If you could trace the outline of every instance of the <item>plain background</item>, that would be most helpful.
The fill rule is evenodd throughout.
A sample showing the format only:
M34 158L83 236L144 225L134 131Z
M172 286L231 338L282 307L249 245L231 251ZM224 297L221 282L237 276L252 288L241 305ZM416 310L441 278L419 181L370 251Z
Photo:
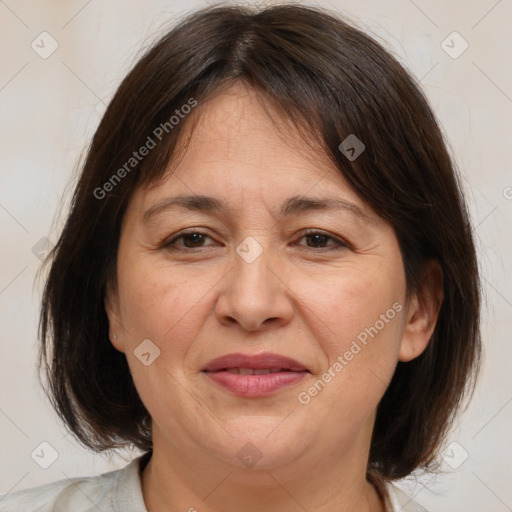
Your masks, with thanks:
M74 476L92 475L124 466L137 452L125 452L107 457L84 450L64 430L38 383L35 373L40 286L34 281L47 238L55 243L66 211L77 164L118 84L147 46L190 10L207 5L204 1L164 1L88 0L56 1L0 0L0 135L1 139L0 204L1 247L0 272L0 494ZM510 323L512 308L510 219L512 208L511 144L512 80L510 63L512 7L511 0L387 0L352 0L316 3L343 13L392 51L421 83L439 119L461 173L475 229L485 299L483 311L484 367L474 399L455 425L441 456L441 475L420 475L399 485L430 511L498 512L512 510L512 490L510 485L512 441L510 434L512 407ZM38 453L53 453L39 443L48 442L59 455L47 470L36 463ZM47 31L59 46L47 59L39 55L52 48Z

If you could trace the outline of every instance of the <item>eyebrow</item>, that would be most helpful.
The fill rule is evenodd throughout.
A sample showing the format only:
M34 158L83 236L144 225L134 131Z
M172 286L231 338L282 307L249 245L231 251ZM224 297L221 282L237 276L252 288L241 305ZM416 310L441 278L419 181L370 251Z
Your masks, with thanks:
M283 201L280 209L280 213L283 217L300 214L310 211L322 211L342 209L350 213L355 217L367 224L375 224L375 222L362 208L355 204L340 198L326 197L316 198L301 196L294 196ZM202 195L179 195L167 198L146 210L142 217L142 222L146 223L157 214L177 206L188 210L213 214L226 214L235 215L227 203L222 200L210 196Z

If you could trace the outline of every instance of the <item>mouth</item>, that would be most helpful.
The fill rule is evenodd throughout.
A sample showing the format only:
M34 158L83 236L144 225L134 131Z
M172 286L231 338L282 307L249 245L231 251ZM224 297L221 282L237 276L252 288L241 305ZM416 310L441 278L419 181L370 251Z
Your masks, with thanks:
M265 353L256 355L236 354L229 354L211 361L202 371L206 376L223 389L239 396L248 397L261 397L270 395L285 388L295 385L306 377L310 372L306 367L297 361L287 357L276 354Z
M259 369L251 368L241 368L238 367L234 368L227 368L217 371L225 371L229 373L243 375L263 375L273 373L277 373L295 371L290 369L278 368L263 368ZM294 370L297 371L303 371L301 370Z

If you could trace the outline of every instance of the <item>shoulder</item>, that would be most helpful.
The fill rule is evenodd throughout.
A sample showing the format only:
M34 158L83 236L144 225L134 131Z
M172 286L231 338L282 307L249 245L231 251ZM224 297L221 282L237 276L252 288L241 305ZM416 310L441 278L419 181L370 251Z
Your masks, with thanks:
M386 484L387 497L386 510L388 512L428 512L426 509L417 503L403 491L396 486L390 483Z
M122 469L105 473L95 476L64 479L36 487L31 488L0 495L0 512L59 512L63 511L84 512L96 512L100 510L104 512L146 512L141 492L139 462L142 457L137 457Z
M43 485L6 494L0 496L0 512L20 512L24 511L51 512L59 510L70 510L84 512L97 510L96 505L106 512L113 510L111 497L113 484L115 482L118 471L112 472L92 477L85 477L65 479Z

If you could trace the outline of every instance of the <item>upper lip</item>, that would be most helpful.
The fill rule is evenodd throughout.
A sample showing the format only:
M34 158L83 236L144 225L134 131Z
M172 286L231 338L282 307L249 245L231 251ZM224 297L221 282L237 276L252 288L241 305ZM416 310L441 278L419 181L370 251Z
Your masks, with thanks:
M227 354L218 358L211 360L202 371L207 371L211 372L233 368L268 369L273 368L277 368L294 371L309 371L306 367L299 362L291 358L282 355L271 353L263 353L254 355L238 353Z

